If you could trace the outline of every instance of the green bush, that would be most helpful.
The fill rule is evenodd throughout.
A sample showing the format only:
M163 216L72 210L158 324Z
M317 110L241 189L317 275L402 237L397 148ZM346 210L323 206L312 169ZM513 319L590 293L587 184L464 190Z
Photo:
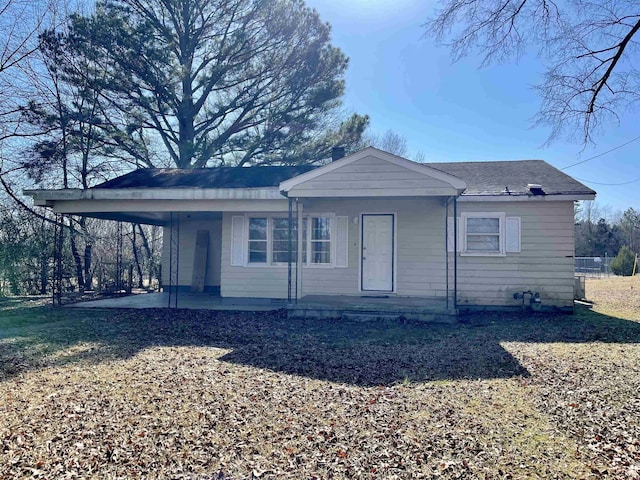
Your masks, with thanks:
M615 275L624 276L630 276L633 274L633 270L635 259L635 254L626 246L622 246L618 254L615 258L610 265L611 270Z

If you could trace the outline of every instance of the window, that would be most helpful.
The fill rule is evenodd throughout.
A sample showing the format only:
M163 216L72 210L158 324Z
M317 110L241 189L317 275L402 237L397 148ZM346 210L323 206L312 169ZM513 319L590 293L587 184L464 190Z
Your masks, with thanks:
M289 259L289 218L272 218L272 263L288 263ZM297 219L292 219L292 227L291 250L292 248L291 260L293 263L297 263Z
M246 229L246 264L257 265L286 265L289 261L289 217L257 217L245 217L245 224L233 228ZM333 233L332 216L328 215L304 217L302 228L302 246L303 264L308 265L333 265L332 242ZM297 219L293 219L291 246L291 262L296 264L298 253L298 230Z
M310 220L311 225L310 248L310 264L331 264L331 219L328 217L311 217Z
M248 263L267 263L268 242L267 233L268 218L249 218L248 221Z
M503 213L462 213L464 231L463 232L464 244L463 253L471 255L503 255L505 251L504 244L504 220L505 218Z

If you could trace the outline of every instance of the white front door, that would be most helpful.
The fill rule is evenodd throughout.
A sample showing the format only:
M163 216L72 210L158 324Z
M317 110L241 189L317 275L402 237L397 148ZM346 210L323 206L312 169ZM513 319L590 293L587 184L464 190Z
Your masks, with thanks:
M362 244L361 259L362 291L393 291L394 251L394 214L362 214Z

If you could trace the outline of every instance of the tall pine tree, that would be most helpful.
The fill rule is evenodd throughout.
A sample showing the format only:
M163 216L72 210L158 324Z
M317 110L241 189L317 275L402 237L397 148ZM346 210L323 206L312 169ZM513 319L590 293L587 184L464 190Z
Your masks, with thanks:
M135 149L130 142L134 131L145 145L154 145L164 161L184 169L218 165L281 164L307 163L322 158L333 144L357 145L368 122L368 117L355 115L345 119L340 108L348 59L330 41L330 27L300 0L109 0L98 3L95 14L88 16L74 15L70 17L69 32L63 43L73 57L81 57L102 70L100 75L86 76L74 69L66 69L66 81L87 85L100 93L101 103L119 119L109 126L109 134L116 146L131 154ZM145 154L145 163L153 163L150 156Z

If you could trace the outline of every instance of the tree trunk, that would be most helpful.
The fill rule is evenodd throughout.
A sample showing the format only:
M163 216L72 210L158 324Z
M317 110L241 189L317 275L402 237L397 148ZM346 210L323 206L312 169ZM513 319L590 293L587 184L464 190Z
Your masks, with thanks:
M78 252L76 238L77 233L73 225L70 225L70 240L72 255L75 263L76 275L78 286L81 294L84 290L85 283L84 281L83 268L83 264L81 256Z
M148 280L149 286L151 286L155 269L155 266L153 260L153 253L151 249L146 235L140 224L136 224L142 241L142 246L144 250L147 257L148 263Z
M83 291L88 291L93 289L92 266L92 242L86 226L86 217L80 217L79 223L84 241L85 245L83 259L83 270L84 278Z
M49 257L45 251L40 254L40 295L46 295L48 286L49 261Z
M137 272L138 274L138 288L143 288L143 274L141 265L139 259L136 237L136 224L132 224L132 238L131 236L133 254Z
M91 269L92 259L92 245L90 241L85 244L84 255L84 275L85 279L84 290L93 290L93 281Z

